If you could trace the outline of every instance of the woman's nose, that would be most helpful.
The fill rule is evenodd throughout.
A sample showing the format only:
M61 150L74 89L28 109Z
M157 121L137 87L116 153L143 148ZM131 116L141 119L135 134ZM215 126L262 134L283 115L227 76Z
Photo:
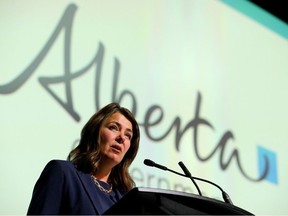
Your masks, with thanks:
M116 137L116 141L119 143L123 143L124 141L124 135L122 133L118 133L120 134Z

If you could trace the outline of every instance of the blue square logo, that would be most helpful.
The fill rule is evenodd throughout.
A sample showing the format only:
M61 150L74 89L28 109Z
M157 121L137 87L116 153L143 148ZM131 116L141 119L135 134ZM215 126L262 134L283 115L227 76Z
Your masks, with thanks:
M277 157L276 153L272 151L261 146L258 146L258 170L260 177L264 173L267 168L268 170L268 172L265 178L268 181L274 184L278 184L277 162ZM267 164L265 162L265 156L268 160L268 167Z

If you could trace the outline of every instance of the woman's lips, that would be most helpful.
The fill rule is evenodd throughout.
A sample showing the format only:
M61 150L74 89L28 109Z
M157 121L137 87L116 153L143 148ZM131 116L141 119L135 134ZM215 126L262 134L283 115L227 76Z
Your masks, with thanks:
M122 150L121 146L117 145L113 145L110 147L113 147L111 148L117 152L122 152Z

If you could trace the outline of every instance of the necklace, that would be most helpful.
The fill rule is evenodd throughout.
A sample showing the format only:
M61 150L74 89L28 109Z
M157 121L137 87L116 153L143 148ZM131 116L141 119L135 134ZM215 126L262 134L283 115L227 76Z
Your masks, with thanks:
M91 177L93 181L96 185L102 192L109 193L112 191L112 185L109 184L110 188L107 190L100 185L100 183L99 183L97 178L92 175L91 176Z

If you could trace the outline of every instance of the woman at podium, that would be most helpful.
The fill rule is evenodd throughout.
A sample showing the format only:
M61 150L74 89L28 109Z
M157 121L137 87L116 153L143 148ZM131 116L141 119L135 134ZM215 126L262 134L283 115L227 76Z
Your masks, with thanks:
M128 169L135 157L138 151L140 135L138 124L133 115L128 109L121 107L116 103L111 103L106 106L94 114L85 125L81 132L81 137L78 146L69 153L68 160L51 160L45 167L35 185L27 214L30 215L46 215L50 214L59 215L98 215L103 213L119 200L122 196L134 187L134 183L128 171Z

